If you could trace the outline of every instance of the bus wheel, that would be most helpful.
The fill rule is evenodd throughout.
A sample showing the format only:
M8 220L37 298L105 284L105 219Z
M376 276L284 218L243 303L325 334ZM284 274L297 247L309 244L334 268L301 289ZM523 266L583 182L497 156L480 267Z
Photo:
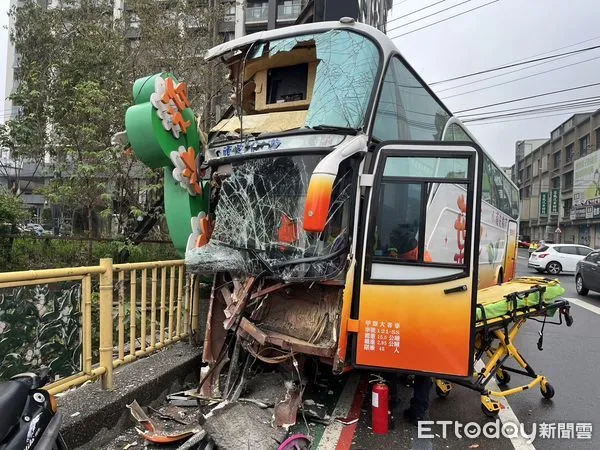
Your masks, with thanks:
M503 282L503 273L501 269L498 273L497 278L497 285L501 285Z

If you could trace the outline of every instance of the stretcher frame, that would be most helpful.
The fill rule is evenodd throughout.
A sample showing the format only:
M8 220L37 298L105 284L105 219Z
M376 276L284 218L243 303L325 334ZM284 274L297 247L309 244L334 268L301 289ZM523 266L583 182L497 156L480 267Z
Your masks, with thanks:
M482 311L482 319L476 323L474 364L485 355L489 358L482 371L474 370L473 378L469 380L453 379L452 382L479 392L481 396L481 408L486 416L495 417L501 409L500 402L490 397L506 397L539 386L543 397L549 399L554 396L555 390L544 375L537 373L515 346L514 341L519 332L529 318L542 323L537 346L539 350L543 351L543 332L545 324L562 325L564 316L564 323L570 327L573 323L569 302L561 298L546 303L543 299L546 290L545 286L537 285L525 291L515 292L504 296L509 303L509 311L504 315L491 319L486 319L484 306L476 305ZM510 372L532 378L531 382L510 389L497 391L488 389L489 382L495 377L499 386L506 386L510 381ZM451 381L436 378L435 383L437 396L447 397L452 389ZM533 293L539 293L537 304L517 307L518 301ZM514 359L521 369L505 366L508 358ZM558 321L551 322L546 319L554 316L558 311Z

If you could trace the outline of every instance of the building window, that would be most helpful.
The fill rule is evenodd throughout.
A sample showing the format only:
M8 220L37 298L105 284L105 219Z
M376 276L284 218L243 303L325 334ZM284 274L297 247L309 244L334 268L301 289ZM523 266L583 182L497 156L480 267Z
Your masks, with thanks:
M554 189L558 189L560 184L560 177L557 176L557 177L552 178L552 188Z
M560 167L561 161L561 156L560 151L555 153L554 152L553 158L554 166L553 164L554 169L558 169Z
M566 189L572 189L573 185L573 171L572 171L565 174L563 180L563 190Z
M523 198L529 198L531 194L531 190L530 186L525 186L523 189Z
M596 149L600 148L600 128L599 128L595 130L596 144Z
M565 149L565 162L568 163L572 162L573 158L573 149L574 145L573 144L569 144Z
M519 172L519 176L518 181L517 179L519 185L523 183L524 181L523 177L524 175L524 171L522 168Z
M531 178L531 165L530 165L526 167L525 172L525 179L527 179L527 180Z
M586 156L589 150L590 150L589 139L589 135L585 136L579 140L580 153L580 157Z
M570 199L565 199L563 202L564 213L563 216L565 217L569 217L570 215L570 211L572 207L572 199L568 198Z
M301 0L285 0L278 2L277 10L277 16L278 20L293 20L297 18L301 11L302 7Z
M268 2L248 2L246 9L246 22L253 22L268 21Z

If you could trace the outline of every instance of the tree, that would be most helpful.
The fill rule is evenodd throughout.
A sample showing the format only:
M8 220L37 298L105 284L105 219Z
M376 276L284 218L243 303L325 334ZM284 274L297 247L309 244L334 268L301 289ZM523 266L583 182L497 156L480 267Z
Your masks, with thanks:
M36 0L25 0L22 5L11 10L15 25L10 34L17 53L21 55L21 69L17 76L19 84L11 98L16 105L20 105L22 113L7 124L2 140L15 154L34 160L43 160L45 155L51 156L54 176L43 192L50 203L66 205L85 218L87 233L91 236L99 232L96 222L99 215L111 218L116 213L119 230L134 229L137 217L150 209L157 199L157 175L140 164L125 147L111 144L111 137L124 128L124 114L131 101L131 85L137 77L163 71L172 71L188 84L197 112L214 97L218 78L223 86L224 75L214 72L202 59L207 48L217 43L216 24L222 13L220 2L210 1L172 0L168 2L129 0L122 17L114 17L114 0L61 0L59 8L43 9ZM141 186L131 182L133 173L143 179Z

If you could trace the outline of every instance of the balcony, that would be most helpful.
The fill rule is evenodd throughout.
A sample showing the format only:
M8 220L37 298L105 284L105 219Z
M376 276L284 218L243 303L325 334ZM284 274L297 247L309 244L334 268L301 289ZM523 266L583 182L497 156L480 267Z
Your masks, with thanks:
M246 14L245 23L253 23L268 22L268 4L263 4L260 6L251 6L246 8Z
M292 4L290 5L279 5L277 8L277 21L295 20L299 15L302 10L301 4Z

